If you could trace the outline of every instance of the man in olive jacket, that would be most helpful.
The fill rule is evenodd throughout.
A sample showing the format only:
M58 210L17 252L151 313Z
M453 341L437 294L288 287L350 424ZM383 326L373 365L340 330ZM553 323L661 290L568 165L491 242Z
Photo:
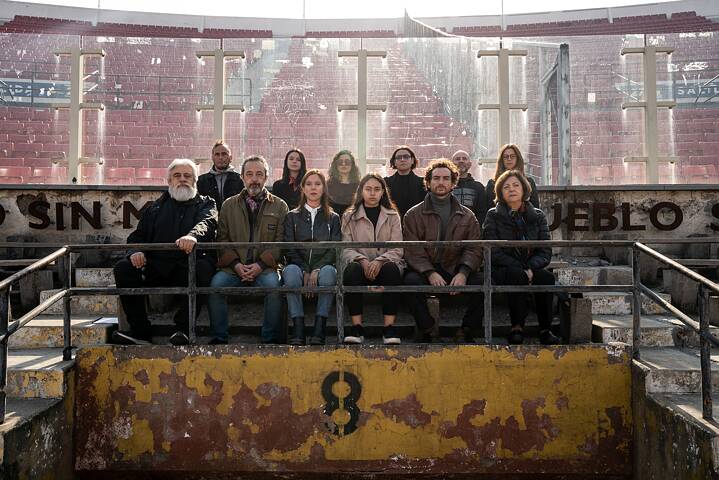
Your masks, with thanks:
M220 213L217 238L217 242L283 242L283 223L289 209L284 201L268 192L264 187L267 179L268 167L267 162L260 156L247 157L242 166L242 175L245 187L240 193L226 200ZM229 248L219 252L219 260L217 265L221 270L212 278L211 287L237 287L241 286L280 287L278 263L281 254L279 249L251 248ZM261 333L262 341L266 343L278 343L282 334L281 329L282 301L279 293L264 294L264 316ZM228 342L228 325L227 306L224 293L209 294L208 304L212 335L211 344L223 344Z
M443 241L480 240L481 232L477 218L471 210L460 204L451 193L458 180L459 172L455 165L447 159L433 160L425 174L425 183L429 192L423 202L411 208L404 217L403 237L405 241ZM481 264L481 248L476 245L458 248L405 248L405 258L410 269L405 276L405 284L410 285L454 286L481 285L483 280L477 271ZM455 338L461 342L472 342L482 323L483 315L483 293L469 293L469 305ZM430 316L424 293L415 293L410 305L423 342L432 342L437 335L438 320Z

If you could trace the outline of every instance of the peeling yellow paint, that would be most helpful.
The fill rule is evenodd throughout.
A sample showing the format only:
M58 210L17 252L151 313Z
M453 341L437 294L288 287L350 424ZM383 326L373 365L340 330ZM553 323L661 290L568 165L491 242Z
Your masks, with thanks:
M363 420L357 431L342 437L332 436L320 421L298 447L290 451L275 450L259 452L264 461L306 462L314 446L321 446L326 460L385 460L399 453L410 458L441 458L455 451L471 448L461 437L443 434L447 426L453 426L471 401L483 401L484 411L468 420L471 425L480 430L497 421L502 429L515 422L520 434L527 428L524 403L535 405L527 409L540 418L547 415L553 432L545 431L542 446L517 453L516 446L503 444L498 437L494 444L497 458L574 459L592 455L584 447L616 434L606 409L618 409L624 431L631 430L630 376L628 352L624 351L620 362L614 356L611 363L603 347L565 348L557 359L553 348L524 349L525 357L519 357L513 349L475 346L460 346L426 351L417 349L411 357L404 350L388 349L367 359L363 350L339 348L322 351L303 349L279 350L275 353L248 353L242 350L217 356L189 355L175 362L165 359L128 359L117 363L111 349L101 348L93 349L82 356L81 363L95 366L99 376L91 383L101 409L121 387L132 387L137 402L156 403L168 387L160 382L160 374L183 377L185 384L201 397L218 395L217 414L225 417L232 411L235 397L243 387L250 390L260 406L272 406L273 399L257 392L265 384L288 389L292 413L300 415L320 409L325 404L320 387L327 374L338 369L354 374L360 379L362 390L358 405ZM153 437L146 419L132 417L133 435L128 439L118 439L118 448L127 459L153 451ZM403 401L414 396L424 418L430 420L412 427L394 415L386 415L379 406L391 401ZM224 455L237 458L245 454L243 445L252 440L244 430L231 425L227 428L228 444ZM248 426L251 435L261 435L264 425L249 418L229 420ZM346 395L349 386L334 384L333 391L340 396ZM145 371L150 384L142 385L134 375ZM170 450L172 445L163 440L163 449ZM114 402L115 416L119 415L119 407Z
M131 434L126 438L119 437L117 440L117 446L119 451L125 459L131 459L146 453L154 454L154 437L153 432L148 421L144 419L139 419L133 414L131 424Z

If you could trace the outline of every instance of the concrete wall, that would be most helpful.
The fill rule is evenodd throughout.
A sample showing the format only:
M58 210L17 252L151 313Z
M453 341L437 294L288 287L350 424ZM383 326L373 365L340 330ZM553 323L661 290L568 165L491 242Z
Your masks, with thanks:
M540 187L542 208L547 214L550 224L555 223L555 214L561 213L561 221L553 232L555 239L658 238L685 238L691 235L714 236L719 237L719 187L694 186L648 187ZM58 242L87 242L94 239L103 239L114 242L124 242L128 234L138 223L131 209L140 210L144 204L159 197L163 189L155 187L93 187L79 186L51 187L39 189L20 186L4 186L0 191L0 205L4 213L0 212L0 241L23 239L27 241ZM676 216L669 207L657 208L661 202L669 202L677 206L681 213L681 221L674 227ZM95 213L100 225L93 226L80 210L79 205L92 220ZM595 217L603 217L596 223Z
M716 451L718 446L716 433L710 431L710 427L702 427L699 420L692 418L661 402L646 393L645 382L646 371L640 364L634 364L632 369L633 383L633 410L635 422L634 429L634 480L656 480L661 479L684 480L718 479Z
M76 470L86 478L93 471L336 472L383 472L389 474L562 474L628 476L631 472L630 351L623 345L539 348L404 346L400 349L374 348L301 348L245 346L208 347L89 348L78 351L78 388L76 398Z

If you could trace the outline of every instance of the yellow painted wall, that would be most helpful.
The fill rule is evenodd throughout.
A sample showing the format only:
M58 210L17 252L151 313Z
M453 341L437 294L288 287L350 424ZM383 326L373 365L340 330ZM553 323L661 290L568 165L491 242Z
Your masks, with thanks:
M344 348L236 347L103 347L82 349L78 355L77 433L77 467L82 470L121 468L253 471L257 470L324 471L362 471L377 470L404 472L561 472L623 474L631 471L630 354L623 346L542 347L422 346ZM332 372L356 377L361 387L356 428L346 435L336 424L345 422L349 415L341 406L331 417L325 416L322 382ZM335 382L330 391L344 402L350 389L346 382Z

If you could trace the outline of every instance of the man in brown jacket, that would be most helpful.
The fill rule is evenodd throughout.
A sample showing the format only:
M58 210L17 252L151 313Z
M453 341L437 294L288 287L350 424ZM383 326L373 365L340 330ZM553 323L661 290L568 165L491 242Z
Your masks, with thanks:
M447 159L439 159L431 162L426 171L424 181L429 192L423 202L411 208L404 217L404 241L442 241L479 240L481 235L479 223L471 210L461 205L452 195L452 190L458 181L459 173L455 165ZM405 285L459 286L482 284L482 278L477 271L481 264L481 248L476 245L458 248L405 248L405 258L410 268L405 277ZM483 309L483 293L469 293L469 305L456 336L458 341L472 342L482 323ZM431 317L428 310L425 293L416 293L410 303L423 342L430 342L437 336L438 320Z
M289 209L284 201L268 192L264 187L267 178L268 166L264 158L257 155L244 160L241 172L245 187L240 193L227 199L224 204L219 219L217 242L283 242L283 223ZM280 279L277 266L280 256L280 249L250 248L231 248L220 251L218 265L221 270L213 276L210 287L237 287L241 286L280 287ZM282 300L279 293L269 293L264 296L264 316L261 334L263 343L278 343L281 337L281 328ZM228 342L228 328L227 307L225 296L220 293L209 294L208 305L212 334L211 344L223 344Z

